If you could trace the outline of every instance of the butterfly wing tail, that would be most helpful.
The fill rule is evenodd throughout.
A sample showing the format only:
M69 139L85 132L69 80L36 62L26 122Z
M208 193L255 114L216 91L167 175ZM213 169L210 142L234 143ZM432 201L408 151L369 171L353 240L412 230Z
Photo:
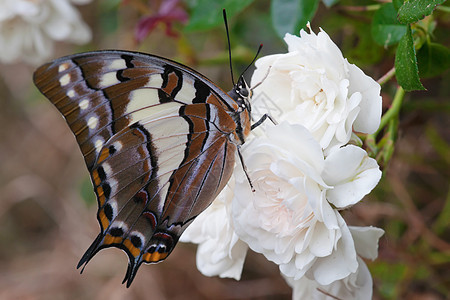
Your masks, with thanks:
M144 262L142 258L142 254L136 257L131 254L125 246L114 245L124 250L127 254L129 258L126 274L122 282L123 285L125 282L128 289L133 281L142 262ZM104 234L99 234L80 260L77 266L77 269L82 268L80 273L84 273L83 272L86 266L89 262L95 255L97 253L102 249L109 246L104 244Z
M80 273L82 273L87 264L92 258L100 249L99 247L103 239L103 235L104 234L100 233L90 246L83 256L80 260L77 266L77 269L82 268Z

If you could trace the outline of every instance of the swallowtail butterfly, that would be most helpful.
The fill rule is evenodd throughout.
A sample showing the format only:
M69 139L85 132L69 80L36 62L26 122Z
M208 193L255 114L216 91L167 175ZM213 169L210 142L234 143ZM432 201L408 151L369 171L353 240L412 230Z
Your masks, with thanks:
M250 104L251 90L241 76L232 90L227 93L199 73L188 67L165 58L141 53L124 51L99 51L72 55L55 60L38 68L34 74L35 85L56 107L64 117L75 136L83 155L93 183L98 202L97 217L101 228L101 232L80 260L78 267L86 264L99 250L109 247L116 247L125 251L130 259L124 281L129 287L141 263L156 263L165 259L172 251L182 233L195 217L207 208L227 183L232 173L237 149L243 144L251 129Z

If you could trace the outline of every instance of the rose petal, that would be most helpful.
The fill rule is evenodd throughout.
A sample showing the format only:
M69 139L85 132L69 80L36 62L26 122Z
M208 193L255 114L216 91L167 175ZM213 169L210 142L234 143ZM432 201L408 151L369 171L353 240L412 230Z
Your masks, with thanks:
M277 121L287 121L292 124L300 124L306 127L320 144L326 155L349 142L354 130L366 132L379 125L381 108L381 99L375 82L356 67L348 63L337 46L322 29L317 35L313 32L308 33L302 29L299 37L287 33L285 39L289 52L285 54L280 54L263 57L256 62L256 69L252 77L252 85L261 83L254 91L254 97L255 101L252 105L258 114L269 113L276 113ZM274 105L267 105L268 101ZM271 106L278 108L274 110Z
M371 227L365 227L349 226L350 231L352 235L358 255L359 255L365 258L373 260L377 258L378 254L378 242L381 236L383 236L384 232L382 229L370 226Z
M325 167L322 175L326 183L334 188L327 191L327 199L336 206L341 208L349 206L358 202L376 186L381 177L381 172L377 163L374 159L368 157L366 152L362 149L353 145L349 145L332 152L325 160Z
M350 274L356 272L358 266L356 253L354 243L350 232L345 222L340 215L336 213L339 223L342 235L337 244L334 252L330 255L317 260L314 265L306 274L308 278L316 280L320 285L327 285L335 281L346 277ZM297 276L295 279L299 279Z
M365 75L363 71L353 64L348 64L349 72L349 79L351 83L349 87L349 93L352 94L359 91L362 95L362 100L360 104L360 111L353 125L356 131L371 134L377 130L380 124L382 107L382 99L380 94L381 86L369 76Z
M358 257L358 270L342 280L338 280L328 285L322 285L317 282L306 277L302 277L298 280L295 280L291 277L285 277L286 282L293 288L293 292L292 299L298 300L309 299L319 300L320 299L327 300L331 298L327 295L331 295L337 299L360 300L368 300L372 299L372 278L366 264Z

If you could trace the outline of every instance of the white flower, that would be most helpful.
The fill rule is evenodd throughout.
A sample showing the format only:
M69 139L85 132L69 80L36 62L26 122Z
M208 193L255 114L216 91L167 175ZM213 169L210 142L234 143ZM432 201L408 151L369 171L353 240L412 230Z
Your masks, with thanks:
M87 25L83 22L79 13L72 5L69 0L0 0L0 61L6 63L10 63L22 60L31 64L38 64L49 58L52 54L54 41L67 41L79 44L87 43L91 38L91 32ZM73 0L72 1L78 3L85 3L89 1Z
M196 261L198 270L206 276L217 276L231 278L239 280L241 276L243 265L248 248L246 244L238 238L231 224L230 208L234 190L234 178L232 178L224 189L210 206L196 218L181 236L180 241L199 244L197 252L197 257Z
M369 158L365 150L353 145L340 148L330 153L325 160L325 166L321 176L328 185L333 186L332 190L327 191L327 200L335 206L339 208L345 208L350 205L354 204L360 200L376 186L381 176L380 170L376 160Z
M366 265L362 259L357 257L358 267L356 271L343 279L335 281L328 285L320 285L317 281L311 280L306 277L303 277L298 280L293 280L292 278L286 277L285 278L287 282L293 289L292 299L297 300L305 299L324 300L332 299L328 295L335 297L338 299L355 300L368 300L372 299L372 278Z
M300 124L308 128L327 154L334 148L347 144L351 138L352 130L364 133L374 133L380 124L381 106L380 85L371 78L367 76L357 67L344 59L340 50L323 30L316 34L300 30L300 38L287 33L284 39L288 46L288 53L271 55L258 59L256 63L256 69L251 79L252 87L263 81L255 90L252 105L255 117L270 110L270 114L279 122L286 120L293 124Z
M317 282L304 277L298 280L294 280L286 277L286 280L293 289L293 299L304 299L325 300L330 299L327 295L331 295L340 299L368 300L372 299L372 278L366 265L362 259L358 256L358 269L347 277L336 281L328 285L321 285ZM378 243L379 238L384 234L384 231L378 228L370 227L349 227L351 233L353 238L358 255L373 260L377 257Z
M347 62L340 51L325 32L307 34L303 29L298 37L287 34L285 40L289 47L289 53L269 56L259 59L256 64L257 68L252 78L252 86L256 86L252 103L254 120L267 111L280 125L262 125L257 137L242 146L242 152L249 176L256 190L252 193L248 181L239 163L235 169L235 180L204 213L198 217L182 236L182 240L198 243L197 264L203 274L239 278L247 246L277 264L282 274L293 287L295 299L324 299L326 295L335 295L343 299L370 299L372 292L372 279L368 269L361 257L373 259L377 256L378 240L383 230L369 227L348 227L339 211L357 203L375 187L382 176L376 161L368 156L364 150L354 145L345 145L355 137L355 132L372 133L379 129L381 110L380 86L357 67Z
M325 160L319 144L304 126L285 123L267 128L265 136L258 137L244 149L244 156L250 177L256 189L255 194L250 190L245 176L236 169L236 185L232 207L233 224L238 235L253 250L262 254L280 266L280 270L285 276L299 279L304 275L324 286L346 277L357 270L358 266L354 242L347 225L337 210L332 207L329 201L340 207L347 207L357 202L374 187L381 177L381 173L373 159L360 155L364 150L351 145L337 150ZM339 173L343 165L350 167L349 171ZM366 183L350 185L354 180Z

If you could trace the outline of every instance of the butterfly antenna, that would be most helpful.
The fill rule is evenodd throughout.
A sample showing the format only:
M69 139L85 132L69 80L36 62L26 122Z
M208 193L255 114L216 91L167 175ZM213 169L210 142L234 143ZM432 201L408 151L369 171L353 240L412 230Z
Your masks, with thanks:
M227 10L223 9L223 15L226 31L228 46L229 61L231 76L233 87L235 84L233 73L232 64L231 49L231 45L230 41L228 24L227 20L226 11Z
M242 73L240 76L241 78L245 73L253 64L256 60L263 46L263 44L260 44L260 45L255 56L251 62Z

